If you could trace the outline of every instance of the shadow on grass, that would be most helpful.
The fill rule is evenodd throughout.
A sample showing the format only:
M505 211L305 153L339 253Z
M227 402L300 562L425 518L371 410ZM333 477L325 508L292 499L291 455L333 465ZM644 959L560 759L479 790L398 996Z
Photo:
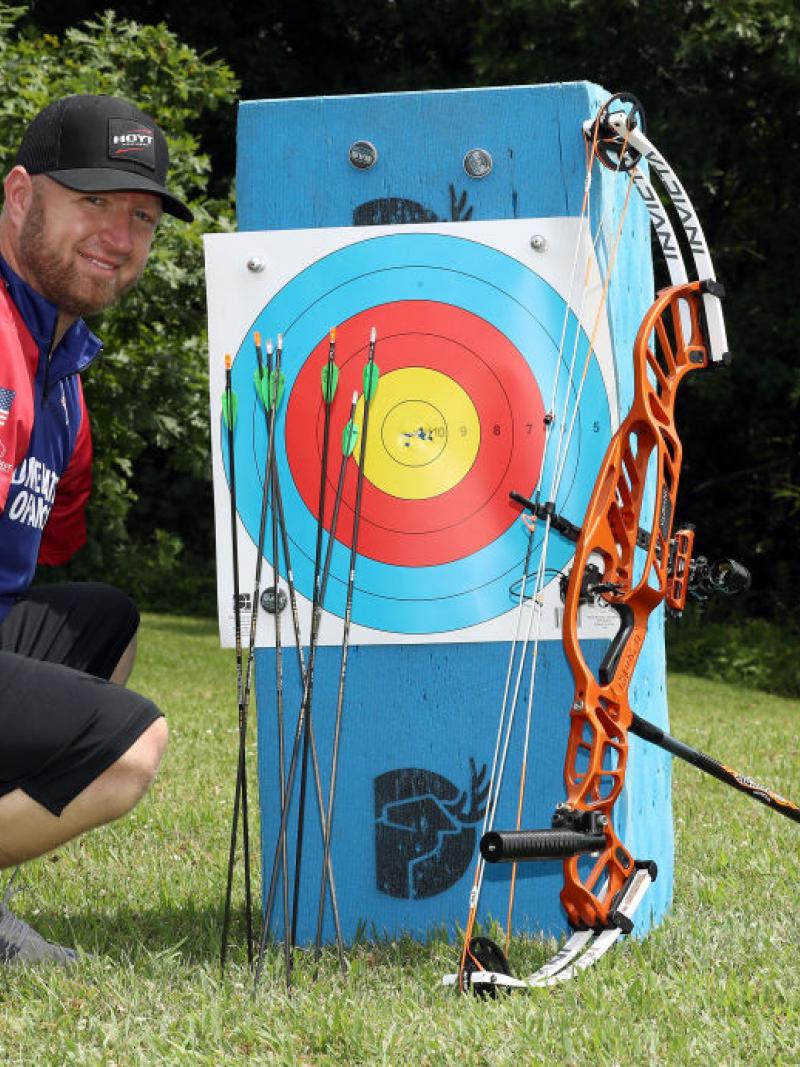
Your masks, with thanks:
M219 963L222 929L222 904L199 906L188 900L180 904L136 908L124 906L97 911L89 906L63 914L45 908L33 914L20 907L18 914L36 928L47 939L76 948L95 957L135 964L163 954L193 966ZM436 945L447 951L453 949L444 930L436 930L423 940L409 936L364 938L364 932L345 948L348 956L364 958L372 967L406 965L428 957ZM229 943L229 960L235 964L246 962L245 921L243 907L233 913ZM268 954L274 964L283 954L283 942L270 937ZM324 955L336 960L335 944L324 945ZM310 956L313 945L299 945L300 957ZM254 916L256 948L260 931L260 916Z
M81 910L73 910L65 914L43 909L31 914L20 908L17 913L32 924L45 938L67 945L73 945L84 952L113 959L135 961L141 955L167 953L193 964L218 961L220 952L222 924L222 902L217 906L198 906L189 900L181 904L137 907L122 906L95 910L89 904ZM244 915L237 912L233 916L230 940L232 957L237 958L239 945L245 951Z

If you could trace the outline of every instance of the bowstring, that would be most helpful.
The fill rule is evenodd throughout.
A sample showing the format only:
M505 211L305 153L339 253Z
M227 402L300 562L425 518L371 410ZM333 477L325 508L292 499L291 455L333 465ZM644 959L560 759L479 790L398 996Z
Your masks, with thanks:
M569 406L570 387L574 384L574 370L580 338L580 325L589 280L591 257L588 255L580 311L576 324L574 344L558 437L559 442L548 501L557 501L566 462L570 450L584 385L587 378L589 365L594 351L599 327L606 302L617 253L629 205L633 181L631 176L628 185L605 274L577 392L572 407L572 414L566 436L564 432ZM531 619L536 615L537 623L533 646L518 795L516 829L520 830L527 782L527 771L537 670L544 610L544 590L547 571L547 558L552 527L551 514L547 512L532 608ZM515 861L511 870L505 941L506 955L510 945L515 894L517 865ZM595 123L591 149L587 151L587 169L590 174L595 161L599 123ZM602 217L591 246L595 251L604 222ZM620 163L624 156L628 141L626 136L620 156Z
M491 777L490 802L487 806L483 830L492 825L502 785L527 651L530 644L534 618L536 621L517 807L517 830L521 824L524 801L531 731L532 711L543 615L543 592L546 577L551 515L547 514L528 627L519 661L510 715L507 710L508 691L521 624L528 575L526 566L521 585L517 628L510 656ZM630 199L631 180L628 187L604 280L566 439L564 431L569 410L570 385L574 383L582 317L588 288L591 260L588 256L569 367L549 500L556 500L574 431L577 414L607 295ZM587 147L587 164L581 215L563 320L550 412L554 414L568 327L571 301L579 259L585 221L590 223L590 190L599 128L595 125L591 147ZM476 918L485 865L480 856L470 897L470 912L465 934L465 950L469 943ZM506 928L506 954L510 943L516 880L516 862L512 867ZM553 418L546 423L546 439L542 469L552 440ZM497 774L497 756L505 724L505 735L499 776ZM604 223L602 218L592 242L595 251ZM529 537L533 537L536 525L535 515L529 526ZM466 960L466 951L462 951L461 972Z
M569 310L577 272L584 219L588 217L591 170L587 151L587 166L578 236L572 262L567 298L559 342L558 355L548 411L550 416L545 423L545 442L541 467L544 472L551 437L557 396L569 319ZM529 535L518 602L516 626L509 657L501 706L500 718L490 778L490 783L494 784L497 767L497 760L503 735L516 650L522 634L526 587L529 576L528 569L535 533L536 517L529 527ZM516 707L527 648L530 640L531 622L524 638L511 705L512 717L508 727L509 733L513 723L513 714ZM492 820L497 797L494 802L487 805L482 829L483 833L492 828ZM504 748L507 748L508 733ZM537 503L539 494L537 489L536 493Z
M531 610L517 668L514 689L509 711L509 696L517 649L522 631L529 563L535 535L536 516L528 527L529 535L518 602L516 626L508 661L489 782L489 799L485 810L481 836L493 827L505 769L534 618L537 613ZM541 470L546 470L546 459L551 446L554 416L569 322L570 310L577 275L585 223L591 235L590 198L594 158L599 129L593 132L592 144L586 148L586 168L580 218L571 268L550 403L548 410L550 417L545 420L545 440ZM476 918L485 869L485 862L479 853L469 900L469 912L464 934L459 973L463 973ZM544 558L550 523L549 515L546 522L542 554L537 570L533 603L539 595L544 582ZM578 321L579 328L587 289L587 274L582 285ZM569 379L573 376L579 333L578 327L570 364ZM526 744L523 756L523 766L527 765L529 721L526 725ZM537 631L532 671L534 675L539 640ZM510 910L513 906L513 883L517 867L513 864ZM565 392L565 415L570 390L568 382ZM592 244L597 243L600 228ZM539 630L541 626L541 611L539 614Z
M554 483L553 500L558 492L562 480L580 406L580 402L587 377L591 358L594 352L598 332L606 302L611 278L630 201L630 195L633 188L633 175L630 173L624 201L607 268L605 274L602 290L595 315L586 356L584 361L577 393L573 405L569 428L566 437L566 444L559 457L560 463L555 476Z

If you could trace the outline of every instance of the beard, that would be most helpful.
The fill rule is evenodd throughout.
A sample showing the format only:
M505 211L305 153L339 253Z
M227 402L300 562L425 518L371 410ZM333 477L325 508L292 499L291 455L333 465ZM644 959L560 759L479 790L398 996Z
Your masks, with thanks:
M106 279L89 277L80 271L73 259L58 251L50 242L44 198L35 184L31 206L20 230L18 259L24 274L34 289L56 306L60 312L77 317L82 317L96 314L108 308L132 288L140 278L141 272L123 284L115 274Z

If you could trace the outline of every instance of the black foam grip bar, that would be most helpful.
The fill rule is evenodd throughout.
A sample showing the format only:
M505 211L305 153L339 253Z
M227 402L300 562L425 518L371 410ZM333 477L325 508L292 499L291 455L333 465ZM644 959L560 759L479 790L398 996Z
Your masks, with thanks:
M512 862L529 860L564 859L582 853L600 851L605 845L605 838L603 834L595 834L566 830L541 829L525 831L491 831L483 835L480 842L480 850L483 857L487 862Z

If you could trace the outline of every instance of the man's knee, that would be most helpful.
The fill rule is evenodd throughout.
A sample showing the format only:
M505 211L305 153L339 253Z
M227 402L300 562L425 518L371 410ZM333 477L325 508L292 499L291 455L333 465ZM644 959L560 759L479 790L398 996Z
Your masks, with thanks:
M128 750L66 806L60 816L56 816L19 788L0 798L0 868L16 865L46 853L86 831L119 818L131 810L147 791L155 776L167 743L167 722L161 717L152 722Z
M153 722L118 760L100 776L96 784L105 795L114 810L110 818L117 818L131 810L142 798L153 783L167 745L168 731L166 720L162 716Z

